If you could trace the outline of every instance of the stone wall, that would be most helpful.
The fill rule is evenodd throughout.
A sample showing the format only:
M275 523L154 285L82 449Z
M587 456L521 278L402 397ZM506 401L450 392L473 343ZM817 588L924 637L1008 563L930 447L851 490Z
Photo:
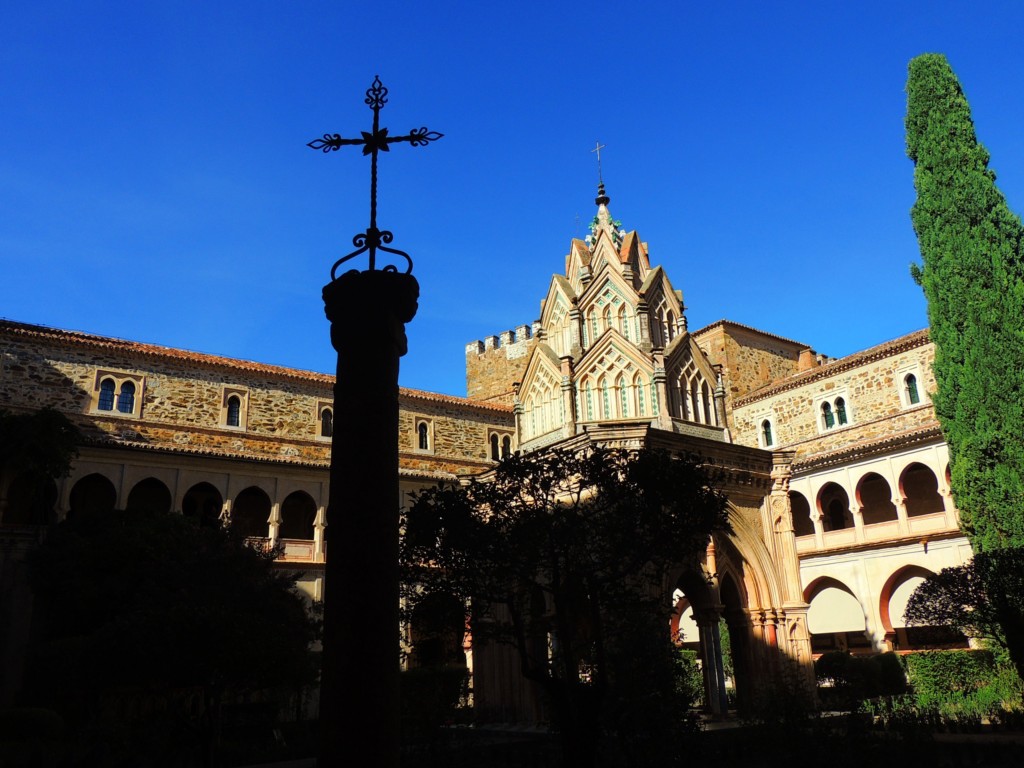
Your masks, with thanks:
M333 376L19 324L0 322L0 402L13 409L56 408L73 418L93 441L152 449L327 466L331 440L320 436L320 409L333 403ZM511 434L514 422L511 408L499 403L472 402L461 398L403 389L400 393L400 446L403 468L466 474L489 467L488 441L491 431ZM142 400L134 415L96 409L96 395L101 377L108 373L115 377L126 376L139 384L135 395ZM226 426L224 405L227 394L240 394L244 403L240 427ZM415 419L427 419L431 425L431 451L414 451Z
M536 333L539 329L539 322L532 325L519 325L515 330L505 331L497 336L489 336L466 345L466 368L467 398L509 404L513 401L513 383L521 382L532 351L537 342Z
M789 377L797 372L800 353L805 345L727 321L720 321L694 333L694 338L714 365L721 365L728 401L744 396L775 381ZM730 409L729 426L733 426Z
M747 445L763 444L761 426L766 419L771 420L775 448L796 449L798 463L816 454L835 451L848 446L871 443L937 426L928 395L935 387L931 366L935 349L922 331L793 376L772 386L734 400L733 439ZM849 424L825 428L821 411L822 402L834 403L840 397L844 400ZM920 403L911 405L905 393L905 377L911 373L916 377Z

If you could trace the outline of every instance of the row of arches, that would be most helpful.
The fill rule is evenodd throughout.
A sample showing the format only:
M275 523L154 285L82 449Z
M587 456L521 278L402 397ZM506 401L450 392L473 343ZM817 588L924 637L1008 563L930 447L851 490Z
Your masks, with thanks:
M23 476L14 479L8 488L2 523L14 525L45 525L56 522L56 506L58 495L56 484L50 479L40 489L28 478ZM269 522L273 507L270 497L262 488L251 486L239 492L230 505L232 527L245 537L269 537ZM68 517L80 514L100 514L114 510L117 503L117 491L111 480L99 473L93 473L78 480L70 490ZM314 540L317 504L307 492L299 490L291 493L281 502L278 539ZM191 486L182 498L181 513L196 520L201 525L219 526L225 505L223 497L218 489L208 482L200 482ZM172 511L172 495L165 483L153 476L136 482L128 494L125 503L125 510L166 514Z
M672 414L680 419L712 426L718 426L718 419L713 400L713 392L707 381L696 372L687 373L682 372L669 389L670 407Z
M916 462L907 466L899 476L895 495L886 479L876 472L868 472L858 479L855 488L853 506L846 490L837 482L828 482L819 489L813 505L801 492L789 491L795 536L815 534L815 519L819 520L824 532L855 527L855 511L861 516L863 526L899 520L898 504L904 506L908 517L945 512L945 505L936 476L932 470L923 464Z
M638 372L630 378L627 373L621 372L612 380L612 374L606 374L596 377L586 377L580 382L578 400L579 419L589 421L603 419L628 418L653 416L657 414L655 391L646 375Z
M804 589L804 598L809 603L808 622L813 652L820 653L836 650L863 650L867 652L882 650L919 650L931 647L966 647L969 641L961 634L934 627L908 627L904 614L911 594L933 572L919 565L905 565L892 572L876 596L864 601L843 581L832 576L822 576L815 579Z

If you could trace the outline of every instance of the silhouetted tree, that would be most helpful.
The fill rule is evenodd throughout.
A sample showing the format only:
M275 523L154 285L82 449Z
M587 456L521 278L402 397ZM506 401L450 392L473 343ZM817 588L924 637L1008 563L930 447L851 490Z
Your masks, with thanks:
M62 414L52 409L44 409L34 412L16 413L0 410L0 472L12 479L17 478L29 492L29 496L18 501L31 509L44 508L48 502L47 491L54 481L67 475L81 439L80 431ZM34 520L39 523L52 522L48 520Z
M1024 680L1024 548L1011 548L979 552L968 564L943 569L937 574L927 577L910 597L905 613L906 621L911 625L952 628L967 636L984 638L1007 650L1020 676Z
M682 730L685 707L680 707L675 658L668 634L670 602L664 592L668 570L702 555L712 531L728 529L725 500L695 458L675 458L659 452L593 448L582 452L556 451L509 457L487 476L460 486L444 486L419 494L406 517L401 557L407 576L404 593L409 611L438 593L452 596L471 608L473 639L510 642L517 651L523 676L538 683L546 693L562 739L566 766L594 766L602 735L613 734L631 765L668 764L682 754L671 739Z
M910 61L906 125L908 154L914 162L917 198L911 215L922 253L922 267L911 267L927 298L931 337L937 347L934 365L937 389L932 399L950 450L952 491L961 514L961 522L976 551L1024 545L1024 442L1020 438L1024 414L1024 266L1021 250L1022 230L1020 218L1010 211L988 165L990 155L977 140L967 100L946 59L940 54L925 54Z
M221 701L226 697L281 687L294 690L316 679L311 647L317 635L317 624L294 587L295 576L272 567L272 555L256 551L228 529L204 527L180 515L137 510L99 513L83 512L57 525L32 557L30 576L40 618L30 693L37 702L62 711L74 722L96 726L112 703L145 694L163 702L168 712L150 715L151 720L171 720L176 702L186 694L201 693L205 727L193 735L211 744Z

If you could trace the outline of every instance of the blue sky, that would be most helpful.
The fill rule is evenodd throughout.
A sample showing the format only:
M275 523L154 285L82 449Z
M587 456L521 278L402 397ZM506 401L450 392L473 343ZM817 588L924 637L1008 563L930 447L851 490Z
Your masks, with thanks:
M397 147L382 158L379 221L414 258L422 294L401 376L402 385L464 395L464 344L536 318L549 280L595 211L596 162L590 150L599 139L612 214L640 234L686 299L691 330L725 317L803 342L838 357L927 325L924 302L907 269L919 256L908 213L915 197L903 133L906 63L919 52L944 52L962 81L1002 189L1015 211L1024 211L1024 3L865 2L439 3L4 3L0 15L0 317L325 372L335 368L320 293L332 264L367 225L368 161L353 147L324 157L304 144L326 131L352 136L371 124L363 93L378 72L391 94L381 122L395 133L424 125L446 137L426 148Z

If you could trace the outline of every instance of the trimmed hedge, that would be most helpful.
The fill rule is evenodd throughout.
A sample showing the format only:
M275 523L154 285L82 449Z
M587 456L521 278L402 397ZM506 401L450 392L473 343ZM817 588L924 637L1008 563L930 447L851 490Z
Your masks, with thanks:
M963 696L972 694L991 682L997 675L995 657L989 650L940 650L912 653L904 657L909 678L918 696L925 699L946 699L952 694Z

